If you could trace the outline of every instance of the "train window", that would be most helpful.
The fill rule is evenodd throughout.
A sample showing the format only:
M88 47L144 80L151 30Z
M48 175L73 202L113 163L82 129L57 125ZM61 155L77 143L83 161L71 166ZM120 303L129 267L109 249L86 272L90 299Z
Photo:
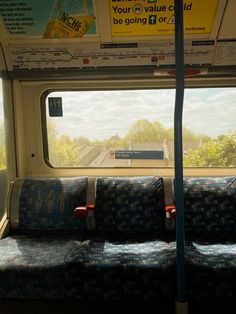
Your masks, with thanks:
M7 190L7 175L6 156L5 138L4 119L3 107L2 86L2 82L0 79L0 220L1 220L5 212L5 205Z
M183 122L187 130L191 130L192 134L185 134L185 128L183 132L184 167L236 167L236 128L235 123L236 107L235 103L236 95L236 88L206 88L204 89L200 89L186 90L185 96L184 113L184 120Z
M46 116L44 130L47 138L45 142L45 157L53 167L174 167L174 151L173 126L175 90L167 89L159 90L141 90L77 91L51 92L46 99ZM236 96L236 89L230 88L207 88L203 89L186 89L185 94L183 135L184 167L227 167L236 166L236 135L234 118L236 114L235 100Z

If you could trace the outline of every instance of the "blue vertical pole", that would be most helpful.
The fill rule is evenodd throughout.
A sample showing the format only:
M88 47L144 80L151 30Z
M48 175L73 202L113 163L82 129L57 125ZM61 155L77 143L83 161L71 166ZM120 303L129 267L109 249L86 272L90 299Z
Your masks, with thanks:
M183 111L184 89L184 56L183 21L183 0L175 0L175 52L176 74L176 92L175 101L174 124L174 134L175 178L175 186L174 193L176 208L176 247L177 255L176 259L177 267L177 302L186 302L185 272L185 245L184 222L184 203L183 180L183 158L182 135L182 119Z

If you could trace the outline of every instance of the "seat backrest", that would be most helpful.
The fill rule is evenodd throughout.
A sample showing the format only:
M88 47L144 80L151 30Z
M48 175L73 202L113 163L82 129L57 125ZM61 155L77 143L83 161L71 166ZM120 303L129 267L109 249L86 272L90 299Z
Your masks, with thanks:
M11 224L14 229L25 230L41 230L86 230L86 224L85 220L74 217L74 209L78 206L85 206L86 202L87 186L87 177L72 177L70 178L32 178L16 179L16 180L13 186L10 205L10 210Z
M211 235L215 237L221 237L236 236L236 182L235 177L229 176L231 177L212 177L190 178L184 178L184 199L185 221L185 229L187 233L193 236L203 237Z
M144 177L98 177L96 180L95 192L96 190L95 211L96 231L102 233L106 233L123 235L132 234L138 235L153 234L157 235L162 233L164 231L165 217L164 187L162 178L155 176L148 176Z

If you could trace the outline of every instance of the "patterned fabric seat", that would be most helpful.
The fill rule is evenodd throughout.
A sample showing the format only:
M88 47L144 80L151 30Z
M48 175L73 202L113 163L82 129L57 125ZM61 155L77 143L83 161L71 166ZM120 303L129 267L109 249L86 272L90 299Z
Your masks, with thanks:
M95 207L96 229L89 239L79 242L85 236L86 226L85 219L74 217L74 207L86 204L87 177L81 177L76 178L35 178L17 180L18 186L13 188L13 194L11 202L12 218L14 228L18 228L12 235L0 241L0 298L57 299L73 298L78 299L102 300L161 301L165 300L169 303L174 301L175 289L175 243L165 241L164 228L165 217L163 180L158 177L138 177L96 178L96 202ZM67 231L71 232L77 230L75 236L68 236ZM19 211L18 217L15 211L18 207ZM113 241L116 237L120 242Z
M214 238L220 235L220 239L226 238L227 236L232 237L232 235L236 236L236 213L235 209L236 203L236 182L235 177L212 177L208 178L184 178L184 192L185 214L185 228L186 232L190 237L206 239L210 237Z
M95 208L96 228L94 237L84 243L71 255L68 276L68 282L71 286L70 291L71 297L95 300L146 300L150 301L165 300L173 303L175 291L175 243L169 243L163 239L165 215L164 206L164 195L163 180L158 177L102 177L96 179L96 197Z
M216 301L231 302L235 300L236 294L236 240L234 243L230 242L224 244L195 242L189 243L186 247L186 256L187 264L186 262L189 299L197 301L199 300L212 301Z
M8 237L0 241L0 298L20 298L37 299L41 298L46 299L54 299L65 298L67 294L67 288L65 278L65 274L68 257L77 245L77 240L71 237L48 236L42 236L18 235Z
M125 242L111 242L104 240L90 240L83 243L70 257L70 268L68 282L71 288L69 289L70 297L77 298L95 300L111 300L162 301L166 300L173 301L175 294L175 242L168 243L161 240L138 242L127 241Z
M207 301L223 300L234 301L236 294L236 195L236 184L235 177L223 177L221 178L185 178L184 183L185 209L186 247L187 290L189 294L189 299L196 301L202 300Z
M87 184L87 177L76 177L68 178L36 178L18 179L16 183L20 186L19 195L14 195L14 197L19 199L17 203L17 209L19 212L18 225L18 229L24 231L33 231L38 230L42 231L51 230L77 230L82 231L86 229L86 225L85 221L74 217L74 209L78 206L83 206L86 204Z
M85 221L74 217L74 208L77 206L85 205L86 201L87 183L87 177L77 177L73 178L37 178L17 179L13 187L10 212L12 229L10 234L7 238L0 240L0 298L28 298L33 299L44 298L49 299L60 298L65 298L67 294L65 275L67 264L67 258L78 244L78 240L86 229L86 225ZM67 234L73 234L74 230L74 238Z
M165 214L164 205L164 194L163 179L159 177L151 176L145 177L98 177L96 180L96 209L95 213L96 223L96 232L99 234L117 235L121 236L128 235L142 235L147 234L156 236L164 232Z

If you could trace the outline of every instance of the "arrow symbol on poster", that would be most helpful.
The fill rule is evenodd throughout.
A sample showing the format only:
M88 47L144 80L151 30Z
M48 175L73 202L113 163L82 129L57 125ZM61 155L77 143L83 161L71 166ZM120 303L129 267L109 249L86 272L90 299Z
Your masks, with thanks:
M149 18L149 24L156 24L156 15L150 15Z

